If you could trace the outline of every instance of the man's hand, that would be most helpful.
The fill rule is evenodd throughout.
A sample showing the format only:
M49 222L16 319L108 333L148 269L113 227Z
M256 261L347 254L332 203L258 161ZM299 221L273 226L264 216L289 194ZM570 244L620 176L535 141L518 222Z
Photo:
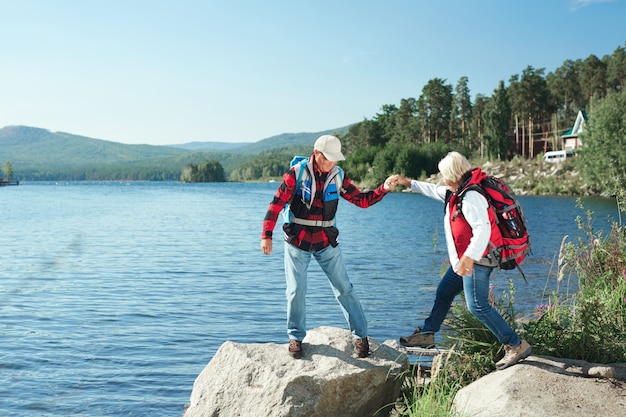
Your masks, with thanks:
M267 255L270 255L272 251L272 240L271 238L261 239L261 244L260 244L262 252Z
M383 187L385 191L389 191L396 187L398 183L399 175L395 174L388 177L385 181Z

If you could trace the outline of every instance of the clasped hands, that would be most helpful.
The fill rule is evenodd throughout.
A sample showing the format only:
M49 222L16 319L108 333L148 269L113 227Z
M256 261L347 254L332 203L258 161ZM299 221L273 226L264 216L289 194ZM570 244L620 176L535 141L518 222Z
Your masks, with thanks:
M383 185L384 189L387 191L391 190L397 186L399 184L405 185L410 187L411 184L409 179L406 178L398 174L394 174L394 175L389 176L385 181Z

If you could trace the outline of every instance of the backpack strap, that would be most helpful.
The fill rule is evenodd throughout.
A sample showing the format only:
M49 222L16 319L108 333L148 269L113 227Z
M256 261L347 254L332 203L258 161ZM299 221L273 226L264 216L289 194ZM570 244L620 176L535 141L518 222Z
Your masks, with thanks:
M294 191L291 198L289 203L292 203L297 194L299 190L303 175L304 172L307 172L307 175L311 176L311 174L308 170L307 166L309 161L307 157L295 157L294 160L297 158L302 158L295 162L292 160L296 181ZM307 207L310 207L311 202L307 203ZM311 200L313 198L311 195Z
M457 207L458 211L461 211L464 198L466 192L471 190L478 191L486 199L489 206L493 206L492 205L490 198L488 194L484 189L484 188L477 184L472 184L463 189L458 195L457 203Z
M291 162L291 167L294 171L296 181L295 182L295 187L292 195L290 199L283 209L283 219L285 223L292 223L294 218L295 218L290 210L290 206L293 202L297 195L300 187L300 183L302 179L303 173L307 169L308 157L295 156Z
M344 191L343 186L344 173L343 169L338 166L335 165L335 166L337 170L337 174L334 178L336 184L337 190L340 194Z

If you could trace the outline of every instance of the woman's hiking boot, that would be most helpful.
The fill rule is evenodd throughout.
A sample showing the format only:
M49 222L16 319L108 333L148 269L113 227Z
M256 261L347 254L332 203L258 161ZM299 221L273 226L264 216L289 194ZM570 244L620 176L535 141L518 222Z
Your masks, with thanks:
M513 365L526 358L530 355L532 351L532 347L523 339L520 344L516 346L504 345L505 353L504 357L496 363L496 369L501 370L507 368Z
M402 336L399 340L402 345L406 347L414 347L431 348L435 346L434 339L434 333L429 332L427 333L422 333L421 328L417 328L411 336Z

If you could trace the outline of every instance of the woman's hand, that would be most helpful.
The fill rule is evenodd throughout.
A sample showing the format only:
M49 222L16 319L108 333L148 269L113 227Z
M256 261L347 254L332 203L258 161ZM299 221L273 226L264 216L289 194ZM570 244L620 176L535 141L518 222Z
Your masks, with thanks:
M399 185L400 184L410 188L411 186L411 179L398 175L397 181Z
M473 269L475 261L471 258L465 255L461 257L458 267L457 271L456 271L458 275L465 276L471 276L473 272Z

